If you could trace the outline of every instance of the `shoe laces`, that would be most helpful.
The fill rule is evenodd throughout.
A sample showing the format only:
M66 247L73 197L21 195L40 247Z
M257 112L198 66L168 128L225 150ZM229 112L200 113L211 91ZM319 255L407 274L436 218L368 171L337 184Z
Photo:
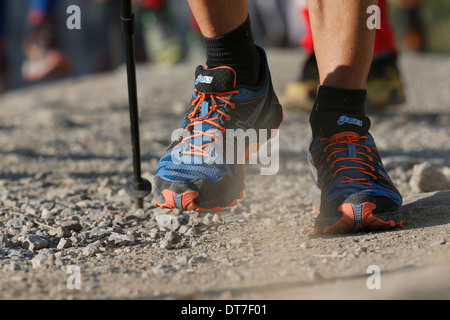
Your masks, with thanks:
M370 186L374 185L368 181L370 177L376 180L377 176L373 173L376 169L371 164L373 161L370 148L364 144L364 140L368 140L368 136L361 136L354 132L345 132L334 135L330 138L322 138L321 141L327 141L328 145L324 148L324 152L330 152L327 158L327 162L331 162L330 168L334 169L333 177L337 176L339 172L343 172L343 175L344 180L340 181L341 184L354 182L363 185ZM362 174L357 177L350 177L344 173L344 172L350 170L354 170ZM354 151L350 155L350 145L354 145ZM347 154L350 156L344 156L341 154Z
M195 89L193 90L198 94L191 103L191 107L194 107L192 111L188 114L188 118L191 122L185 127L185 131L191 131L191 135L183 139L181 143L188 141L191 149L180 153L184 154L197 155L209 157L213 157L210 153L206 152L205 148L214 142L217 143L221 143L215 133L217 129L221 131L221 133L225 133L226 130L219 121L222 115L227 121L231 119L230 115L226 113L224 109L228 106L233 109L237 106L232 102L230 100L233 94L239 93L239 91L234 91L214 93L200 92ZM191 141L197 137L202 137L201 141L203 142L203 135L212 138L201 145L197 145ZM209 129L207 130L203 130L203 124L210 124ZM203 109L207 107L208 108L207 112Z

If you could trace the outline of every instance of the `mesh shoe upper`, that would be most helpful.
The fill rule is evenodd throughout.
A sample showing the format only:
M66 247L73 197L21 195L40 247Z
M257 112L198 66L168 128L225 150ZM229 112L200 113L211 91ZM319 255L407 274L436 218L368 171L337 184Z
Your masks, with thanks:
M221 68L213 70L206 70L199 66L196 71L196 78L190 107L177 135L159 162L156 175L172 181L192 182L199 178L205 178L214 182L226 175L232 176L231 170L229 166L219 164L207 158L216 158L214 143L217 141L214 134L221 129L223 122L223 115L230 107L227 103L229 96L238 92L234 90L234 70L226 68Z
M321 130L324 134L316 136L311 144L308 156L311 172L318 186L321 190L321 205L320 212L326 215L336 213L339 206L346 201L355 204L359 204L365 201L376 202L379 211L393 211L402 204L402 198L384 168L380 158L373 138L368 132L369 123L366 117L356 117L329 115L330 119L334 119L338 127L340 126L339 133L333 133L333 125Z
M172 136L172 142L160 160L157 169L155 179L155 197L165 189L176 189L179 194L188 189L206 193L205 188L217 188L223 193L230 189L235 188L241 191L243 187L243 165L246 159L235 159L231 161L227 157L226 148L237 148L241 145L237 142L235 132L240 129L243 133L250 129L265 129L269 135L271 129L275 129L280 125L282 117L281 107L273 90L268 67L265 63L260 70L260 80L256 87L236 86L236 73L231 67L221 67L209 69L200 66L196 69L191 101L185 118L180 127ZM241 154L235 149L234 155ZM266 137L257 137L265 141Z

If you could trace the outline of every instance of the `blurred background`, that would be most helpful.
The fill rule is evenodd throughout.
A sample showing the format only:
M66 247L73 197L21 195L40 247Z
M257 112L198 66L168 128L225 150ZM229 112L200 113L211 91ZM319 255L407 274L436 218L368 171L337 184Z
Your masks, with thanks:
M117 0L0 0L0 92L6 92L38 83L55 81L65 78L112 70L124 63L124 56L120 20L121 2ZM203 63L203 49L199 32L186 1L172 0L135 0L135 8L137 32L136 37L136 53L138 63L171 64L187 61ZM399 48L420 54L429 52L443 54L450 54L450 0L445 0L389 0L391 21ZM300 48L300 38L305 34L305 22L300 11L304 4L304 0L248 0L249 9L256 43L265 47ZM77 5L81 11L81 29L69 30L66 23L71 14L66 12L69 5Z

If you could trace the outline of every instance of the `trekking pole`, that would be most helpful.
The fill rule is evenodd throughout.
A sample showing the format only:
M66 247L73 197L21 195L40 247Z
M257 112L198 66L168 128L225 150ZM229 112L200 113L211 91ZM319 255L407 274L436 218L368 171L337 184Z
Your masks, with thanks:
M122 0L122 12L121 17L122 27L125 43L126 61L127 69L128 91L129 103L131 136L133 160L133 168L134 174L132 179L127 182L126 187L126 192L134 201L138 208L143 208L143 200L151 191L152 186L149 181L141 177L141 162L140 149L139 126L139 120L136 76L135 55L134 32L134 14L132 8L132 0Z

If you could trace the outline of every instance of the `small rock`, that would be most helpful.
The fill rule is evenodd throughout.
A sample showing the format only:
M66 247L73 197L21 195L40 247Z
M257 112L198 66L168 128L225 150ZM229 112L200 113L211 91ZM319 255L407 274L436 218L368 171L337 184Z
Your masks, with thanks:
M125 232L123 228L116 226L114 226L111 228L110 229L111 232L115 232L120 234L124 234Z
M203 262L207 261L208 257L208 254L205 252L201 252L200 254L194 257L193 256L193 261L198 262Z
M20 270L20 264L15 261L11 261L9 265L9 270L11 271L15 271Z
M52 213L46 208L45 208L41 211L41 215L42 219L47 220L53 219L54 217Z
M181 234L186 234L190 228L186 225L184 225L180 227L178 231L180 235Z
M6 235L1 235L0 238L0 248L8 248L12 246L12 243Z
M58 251L59 250L63 250L61 249L67 248L72 246L72 242L68 239L63 238L61 239L60 240L57 246Z
M55 256L53 251L48 249L44 249L40 251L39 252L39 253L31 259L32 268L35 269L40 268L46 265L53 265L55 261Z
M184 234L188 236L193 236L201 234L201 229L199 228L193 227L188 228Z
M178 259L177 259L176 263L181 266L187 266L189 261L189 257L188 255L184 255L182 256Z
M159 246L163 249L169 250L173 248L173 246L170 240L164 239L162 239L159 244Z
M82 230L82 226L81 225L78 221L74 220L63 220L57 222L58 225L67 229L67 230L71 230L77 232Z
M303 249L307 249L311 248L311 246L309 242L304 242L300 244L300 248Z
M70 231L67 228L60 226L59 227L52 229L49 231L49 235L56 236L63 238L69 237L71 235Z
M70 237L70 233L69 229L65 228L67 227L59 226L60 227L56 228L56 234L58 237L65 238Z
M72 235L69 239L71 240L72 244L80 244L81 240L81 238L75 235Z
M112 232L109 237L108 239L109 241L113 241L115 245L132 245L134 244L136 240L134 236L130 234L121 234L114 232Z
M136 211L132 212L128 212L126 218L129 219L133 219L144 220L148 219L148 214L142 209L137 209Z
M75 214L71 208L66 208L62 210L59 214L60 217L67 218L73 216ZM60 190L63 191L65 190Z
M101 252L98 246L94 244L90 244L83 248L82 252L83 256L89 257L96 256L94 255Z
M176 272L176 269L169 265L160 264L156 264L151 270L151 273L156 276L159 276L174 273Z
M171 231L166 233L165 238L167 240L173 245L179 243L181 241L181 237L178 233L174 231Z
M11 250L8 255L11 259L14 259L18 260L24 258L24 254L19 250Z
M95 221L101 221L104 217L106 214L105 212L99 209L96 209L92 211L88 214L88 217Z
M204 223L208 225L212 223L213 219L213 214L208 212L203 218Z
M240 238L234 238L232 239L231 239L229 243L231 244L229 245L239 246L244 244L244 240Z
M187 216L178 216L166 214L160 214L162 215L157 215L155 218L158 226L162 229L166 228L173 231L177 231L181 226L181 225L185 225L189 221L189 217Z
M22 244L22 247L31 251L37 250L48 247L49 243L50 242L46 239L42 237L37 235L32 234L26 236Z
M224 221L223 220L222 217L218 214L214 214L212 218L212 222L216 223L220 223Z
M98 240L103 238L109 235L109 232L105 229L99 228L95 228L90 231L89 236L90 239L94 239Z
M150 230L148 234L150 238L155 239L161 238L160 237L160 231L156 228L154 228Z
M179 222L177 217L176 216L163 214L164 215L159 215L155 217L158 227L160 227L162 229L167 228L174 231L180 229L178 228L182 225Z
M437 191L450 189L450 182L443 173L434 167L427 161L425 163L414 165L412 172L412 176L410 180L410 185L412 192L416 193Z

